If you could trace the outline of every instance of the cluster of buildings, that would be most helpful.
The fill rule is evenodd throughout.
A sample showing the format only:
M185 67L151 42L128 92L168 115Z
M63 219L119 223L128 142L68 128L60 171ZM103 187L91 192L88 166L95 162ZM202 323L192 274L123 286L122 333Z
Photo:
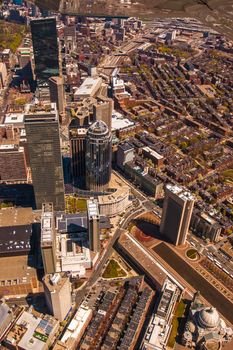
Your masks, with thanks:
M95 268L103 250L103 241L112 228L111 220L122 215L130 207L130 187L118 177L112 168L118 171L154 201L164 200L159 232L163 238L176 246L185 244L189 228L194 234L217 243L223 235L232 231L232 204L229 199L233 192L229 179L233 176L227 172L233 165L232 140L232 90L230 78L232 58L228 55L232 50L223 37L191 20L156 21L147 28L136 18L122 19L82 18L73 16L41 17L37 7L22 1L14 1L1 6L0 16L30 25L31 35L27 35L14 55L9 49L0 53L0 90L6 100L6 106L2 106L0 116L0 206L22 204L23 193L28 193L30 203L26 208L13 207L0 209L0 294L9 297L23 297L43 291L48 311L52 316L38 314L30 309L10 309L4 301L0 304L0 338L8 349L47 349L53 344L55 350L65 350L99 348L106 350L133 350L137 343L148 311L154 301L154 292L140 279L132 279L99 295L93 308L83 301L71 317L74 298L71 282L72 278L86 278ZM165 349L171 331L173 315L180 296L180 288L171 276L167 280L163 270L147 256L147 252L128 234L119 239L120 249L133 257L134 262L142 258L139 263L149 279L162 291L142 342L141 349ZM233 335L215 309L196 304L194 299L189 311L189 315L182 341L185 346L209 349L212 344L218 348ZM81 197L86 201L87 209L74 214L67 212L66 201L69 195ZM18 105L7 102L12 90L7 86L12 68L14 72L12 84L26 102ZM58 341L60 323L65 320L68 324ZM38 279L37 268L45 270L41 284ZM231 254L228 241L221 249ZM215 50L224 51L224 55L217 54ZM19 67L13 67L15 58ZM155 282L154 275L159 276Z

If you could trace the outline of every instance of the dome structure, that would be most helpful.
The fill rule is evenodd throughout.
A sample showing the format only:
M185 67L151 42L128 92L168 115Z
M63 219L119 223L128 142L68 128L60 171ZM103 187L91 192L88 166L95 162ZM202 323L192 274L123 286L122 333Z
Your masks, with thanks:
M93 135L91 136L96 135L104 135L109 133L109 131L107 125L104 121L100 120L99 120L95 122L89 127L88 132L88 134Z
M218 327L220 322L220 318L218 313L216 309L212 307L206 307L208 308L204 308L198 312L198 322L201 328L210 328L210 329Z

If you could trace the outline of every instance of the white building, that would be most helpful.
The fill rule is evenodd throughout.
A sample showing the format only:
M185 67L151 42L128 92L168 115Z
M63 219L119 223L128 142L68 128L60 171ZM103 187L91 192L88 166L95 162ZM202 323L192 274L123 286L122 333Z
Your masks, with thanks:
M54 350L59 349L58 345L62 345L66 346L66 349L72 350L77 349L77 347L92 317L93 312L89 307L84 305L85 304L81 304L76 313L67 327L67 328L64 334L61 339L61 341L58 341L54 348Z
M79 88L78 87L74 93L74 100L77 101L86 98L93 97L97 92L101 86L102 82L102 78L98 77L87 77Z

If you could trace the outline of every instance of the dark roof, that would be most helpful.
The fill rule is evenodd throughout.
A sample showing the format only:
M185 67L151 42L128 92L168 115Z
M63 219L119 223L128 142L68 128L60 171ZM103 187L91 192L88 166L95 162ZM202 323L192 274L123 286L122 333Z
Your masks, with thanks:
M76 214L69 214L59 213L59 211L56 215L57 227L58 231L63 232L69 233L80 232L86 232L88 224L87 223L87 212L80 213ZM102 216L100 216L100 229L110 229L111 227L110 221L108 217Z
M29 252L31 248L30 242L32 231L32 226L31 224L29 225L14 226L4 227L0 227L0 254L8 254L24 252Z
M130 144L131 143L126 142L121 144L120 143L119 147L122 148L123 151L127 151L130 150L135 148Z

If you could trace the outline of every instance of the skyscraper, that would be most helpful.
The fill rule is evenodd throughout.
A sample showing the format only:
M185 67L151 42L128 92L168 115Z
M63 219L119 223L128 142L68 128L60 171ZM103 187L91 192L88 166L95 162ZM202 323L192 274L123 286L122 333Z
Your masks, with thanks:
M35 74L39 84L47 81L50 77L59 75L59 49L57 35L56 22L56 18L51 17L49 18L35 19L30 22L32 38L35 66Z
M71 284L68 278L65 273L60 274L56 273L52 275L50 274L44 276L43 280L45 296L46 302L50 312L52 313L52 315L60 321L63 321L66 317L71 309L72 304L71 295Z
M105 191L108 187L111 175L112 144L112 136L106 124L102 121L96 121L88 128L86 140L86 157L85 161L86 169L86 189L94 191L101 192Z
M112 116L113 112L114 104L113 100L109 98L103 98L101 99L97 99L96 105L95 103L93 106L93 113L94 119L95 121L100 120L104 121L107 125L110 131L111 131L112 125Z
M63 172L60 146L59 123L56 104L49 104L44 106L38 105L27 105L25 115L25 125L29 159L31 173L35 196L36 205L37 209L41 209L43 202L52 202L55 210L65 210Z
M43 203L42 207L41 226L41 250L42 258L44 269L45 274L55 273L56 271L56 238L55 221L53 209L53 204L51 203Z
M86 138L87 128L83 128L77 127L79 128L70 128L70 140L72 157L71 162L72 176L73 184L79 186L77 187L84 188L85 186L85 172L86 174L85 168L86 170L85 163L85 154Z
M65 110L65 98L63 82L63 78L59 76L57 76L49 78L49 82L50 98L51 102L56 103L58 111L60 116L64 116Z
M99 222L100 218L99 216L98 201L93 198L89 198L91 199L87 201L88 227L89 243L89 249L95 252L99 252L100 248L100 235Z
M175 245L181 245L185 243L189 227L194 205L194 198L192 194L183 188L175 185L171 185L167 184L165 191L165 196L162 215L160 229L161 233L170 241Z

